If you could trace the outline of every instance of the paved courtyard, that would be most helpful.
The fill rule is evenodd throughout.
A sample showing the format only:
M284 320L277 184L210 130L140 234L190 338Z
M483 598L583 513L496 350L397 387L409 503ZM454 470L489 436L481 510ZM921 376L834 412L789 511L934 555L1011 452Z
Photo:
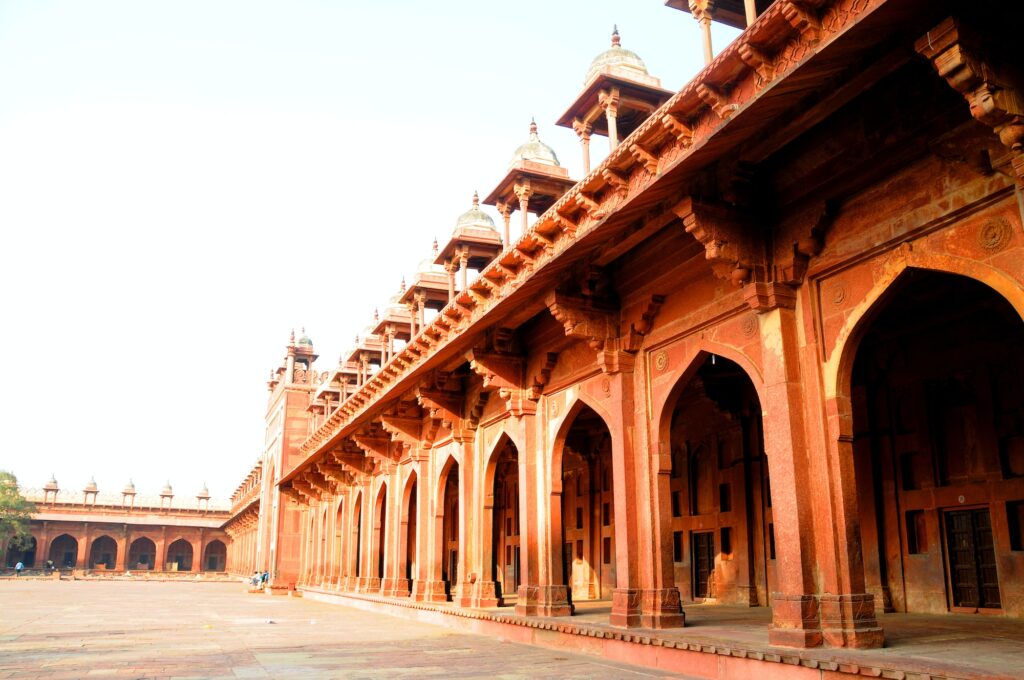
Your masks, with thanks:
M247 594L241 583L54 581L0 580L0 678L200 677L205 678L402 678L443 677L509 679L518 678L649 678L683 677L578 655L505 642L488 637L458 633L433 625L297 598L277 598Z

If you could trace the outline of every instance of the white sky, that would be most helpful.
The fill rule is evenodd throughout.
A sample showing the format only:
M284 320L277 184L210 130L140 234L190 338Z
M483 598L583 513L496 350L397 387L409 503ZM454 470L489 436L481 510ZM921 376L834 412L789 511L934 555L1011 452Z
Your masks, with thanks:
M443 244L476 189L485 196L503 176L513 149L526 140L531 115L573 178L582 175L576 135L553 123L575 98L591 59L609 46L612 23L618 23L624 48L635 50L667 88L678 89L703 67L698 27L690 15L664 7L660 0L452 1L192 2L0 0L0 358L0 469L12 469L24 486L39 487L54 473L63 488L80 489L94 474L101 491L118 491L131 476L141 494L154 494L168 478L179 495L192 496L206 481L214 497L228 497L262 451L267 374L280 362L290 329L306 326L326 371L428 253L434 236ZM716 26L716 52L736 33ZM595 163L604 155L606 140L592 140Z

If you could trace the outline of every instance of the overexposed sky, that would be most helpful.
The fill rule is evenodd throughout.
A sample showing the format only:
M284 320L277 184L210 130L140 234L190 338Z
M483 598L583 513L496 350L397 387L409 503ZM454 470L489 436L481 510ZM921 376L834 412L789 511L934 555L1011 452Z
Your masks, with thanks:
M612 25L618 23L624 47L637 52L667 89L678 89L703 67L697 22L657 0L456 1L198 2L0 0L0 433L0 469L12 469L24 486L39 487L54 473L63 488L80 489L94 475L101 491L117 491L132 477L141 495L156 493L168 478L179 495L193 496L205 481L214 497L228 497L262 452L268 372L280 362L291 329L305 326L326 371L429 252L434 236L443 244L476 189L484 196L502 179L513 150L526 139L531 115L574 178L582 174L578 142L572 131L553 124L579 91L590 60L609 46ZM592 140L595 164L607 151L606 139ZM736 32L715 26L717 50Z

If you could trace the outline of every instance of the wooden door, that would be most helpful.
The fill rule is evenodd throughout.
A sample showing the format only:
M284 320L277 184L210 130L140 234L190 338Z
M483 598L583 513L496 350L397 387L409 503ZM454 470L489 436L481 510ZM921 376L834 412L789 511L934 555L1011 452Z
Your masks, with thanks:
M692 537L692 547L691 556L693 568L693 596L694 600L707 598L709 594L709 582L714 566L714 532L693 532Z
M983 608L997 609L1001 606L994 548L991 529L990 515L987 508L945 512L945 516L949 587L952 607L977 610Z

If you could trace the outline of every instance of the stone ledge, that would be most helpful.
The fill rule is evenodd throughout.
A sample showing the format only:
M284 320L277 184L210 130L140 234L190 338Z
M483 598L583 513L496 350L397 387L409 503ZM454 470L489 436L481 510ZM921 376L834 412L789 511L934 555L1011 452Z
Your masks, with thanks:
M843 650L795 650L766 646L762 648L730 644L708 639L678 640L663 636L660 631L628 631L591 623L567 623L556 620L495 613L481 610L457 608L450 604L427 603L299 585L298 590L319 601L342 604L357 602L365 609L376 611L391 607L415 610L437 615L429 622L456 628L468 628L469 632L488 633L460 623L456 619L465 619L503 626L510 626L605 640L626 648L608 649L603 646L597 652L591 645L582 645L574 651L591 656L612 657L619 661L666 670L683 671L687 674L710 678L728 678L742 673L733 664L754 662L779 665L773 669L763 668L763 677L796 678L822 678L825 672L831 676L852 676L931 680L965 680L978 676L939 674L915 661L900 669L889 663L867 663L841 658ZM555 649L564 649L566 645L552 639L509 635L509 640ZM718 659L709 663L686 658L694 654L711 655ZM666 654L651 653L646 647L675 650ZM713 664L714 674L701 674L698 669ZM865 655L871 652L857 650L856 654Z

